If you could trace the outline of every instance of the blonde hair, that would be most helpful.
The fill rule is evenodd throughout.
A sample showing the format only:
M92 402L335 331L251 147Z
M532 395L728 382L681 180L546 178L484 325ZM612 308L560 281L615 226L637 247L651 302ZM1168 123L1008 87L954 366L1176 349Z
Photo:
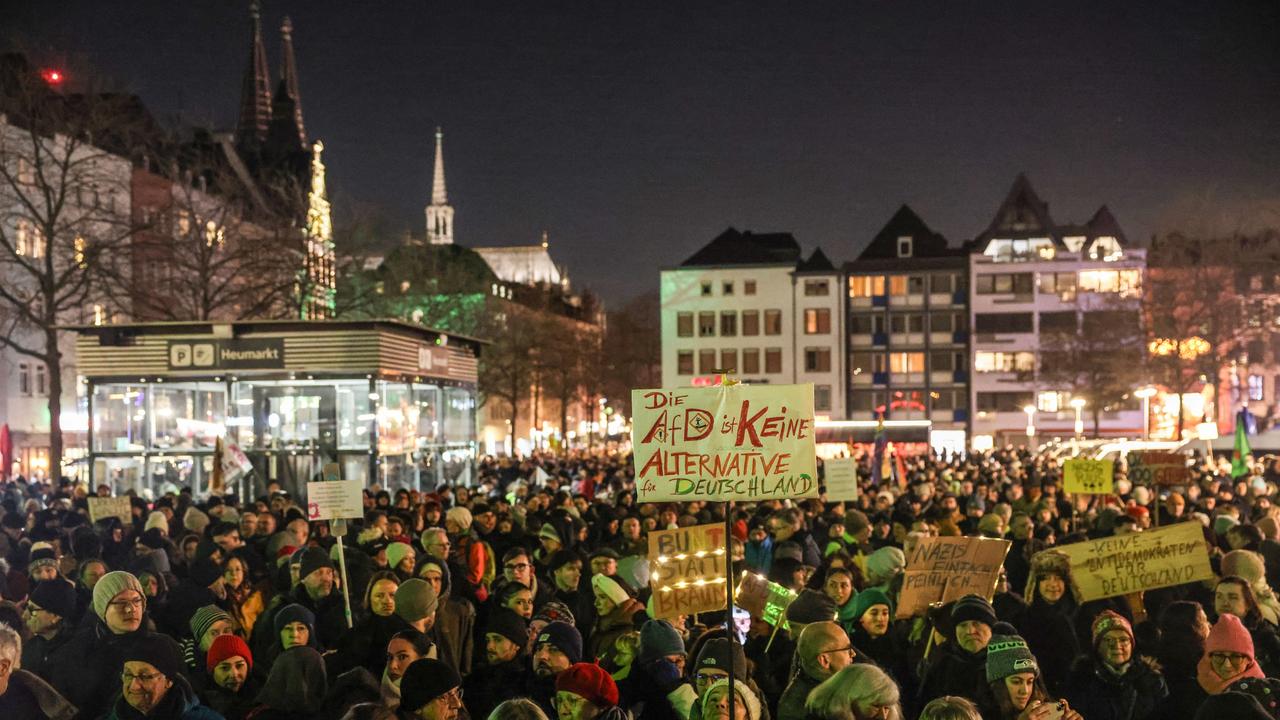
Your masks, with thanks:
M983 720L973 702L964 697L956 696L942 696L931 701L923 708L918 720Z
M806 703L806 710L812 715L828 720L856 720L873 716L875 708L889 708L888 720L901 720L900 693L897 684L882 670L871 664L853 664L844 668L823 682L811 692Z

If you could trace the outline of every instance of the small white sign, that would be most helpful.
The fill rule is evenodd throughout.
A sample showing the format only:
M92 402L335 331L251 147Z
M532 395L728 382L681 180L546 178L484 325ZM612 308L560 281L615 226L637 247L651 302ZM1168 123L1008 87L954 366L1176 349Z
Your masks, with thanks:
M131 499L127 496L121 496L104 498L91 496L87 498L90 518L91 523L95 523L99 520L109 517L118 517L124 524L132 521Z
M835 458L824 461L826 491L827 502L851 501L856 500L858 496L856 463L853 458Z
M364 517L363 507L362 482L358 480L340 481L307 482L308 520L326 520Z

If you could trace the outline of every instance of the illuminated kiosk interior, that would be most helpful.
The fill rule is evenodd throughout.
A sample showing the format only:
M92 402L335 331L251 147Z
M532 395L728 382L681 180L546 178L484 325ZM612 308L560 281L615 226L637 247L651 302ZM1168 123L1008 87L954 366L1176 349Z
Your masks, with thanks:
M848 455L850 450L858 446L867 451L874 447L877 433L882 426L886 441L902 451L904 455L927 454L933 440L932 422L928 420L886 420L881 423L877 421L833 420L820 420L815 423L815 440L819 457L828 458Z
M321 479L325 464L338 463L342 477L393 490L401 488L430 490L442 482L470 482L476 452L477 360L482 341L395 321L282 321L163 323L75 327L79 369L88 387L89 444L88 467L92 484L109 483L117 493L132 489L154 493L189 484L199 494L207 493L218 436L238 444L254 465L247 482L233 483L227 489L257 495L272 481L298 496L308 480Z

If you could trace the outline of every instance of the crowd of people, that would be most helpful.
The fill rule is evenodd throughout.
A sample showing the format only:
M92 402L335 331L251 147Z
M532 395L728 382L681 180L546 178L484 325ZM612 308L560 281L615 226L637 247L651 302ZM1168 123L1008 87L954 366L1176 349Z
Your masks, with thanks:
M308 519L305 501L271 485L258 497L194 497L186 490L152 500L131 496L131 516L90 519L88 495L108 496L111 489L15 480L0 486L0 718L236 720L321 719L522 720L1171 720L1280 718L1280 603L1272 589L1280 582L1280 463L1268 457L1233 479L1229 466L1195 456L1188 485L1160 489L1131 483L1119 463L1114 494L1065 497L1057 458L1013 447L979 455L903 458L900 472L874 486L864 479L858 501L829 502L824 498L746 503L638 503L630 457L590 453L481 461L474 486L365 491L363 516L342 527ZM790 603L776 617L735 609L659 618L650 592L649 532L709 523L729 527L732 578L748 570L792 591ZM1178 522L1198 523L1216 578L1098 600L1083 600L1062 546ZM968 595L907 618L897 612L908 550L923 537L968 535L1010 540L1000 580L991 596Z

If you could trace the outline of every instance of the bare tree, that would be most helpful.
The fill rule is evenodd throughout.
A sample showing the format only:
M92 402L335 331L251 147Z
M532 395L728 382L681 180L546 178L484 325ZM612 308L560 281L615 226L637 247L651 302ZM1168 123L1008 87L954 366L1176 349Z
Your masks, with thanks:
M65 343L58 332L61 325L92 320L101 322L120 308L107 290L106 278L128 274L121 261L138 226L130 216L130 159L102 148L131 146L130 134L138 122L138 106L132 97L108 94L60 95L51 92L33 71L5 73L0 120L0 324L0 346L43 364L47 368L50 424L49 470L54 477L60 475L64 446L61 424Z
M495 400L506 403L510 410L510 432L513 442L518 436L519 404L528 399L534 379L535 364L534 349L539 346L539 325L536 321L536 314L514 303L508 303L506 311L490 314L481 333L492 342L482 350L479 365L479 384L482 404Z

